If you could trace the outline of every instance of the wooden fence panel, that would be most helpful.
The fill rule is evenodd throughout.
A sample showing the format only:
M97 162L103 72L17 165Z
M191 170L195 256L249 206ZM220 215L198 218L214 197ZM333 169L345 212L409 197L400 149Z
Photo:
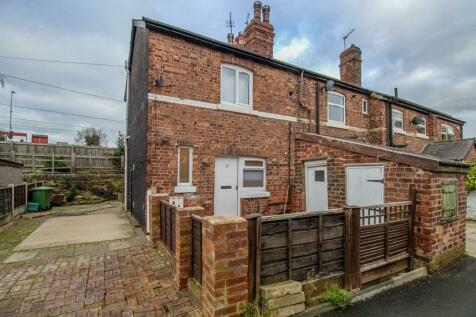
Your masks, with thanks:
M25 206L26 202L26 194L27 196L26 189L26 185L24 184L20 185L18 185L14 187L14 208L19 208L17 207Z
M202 218L196 215L192 215L192 276L200 285L202 282Z
M161 200L160 203L160 212L161 234L161 239L164 244L171 252L175 254L176 247L175 243L176 237L176 207L172 205L165 201Z
M299 213L286 215L259 217L259 257L258 262L260 274L259 283L265 285L290 279L300 281L317 276L324 276L336 273L343 273L345 264L345 215L343 210L332 212L325 212Z

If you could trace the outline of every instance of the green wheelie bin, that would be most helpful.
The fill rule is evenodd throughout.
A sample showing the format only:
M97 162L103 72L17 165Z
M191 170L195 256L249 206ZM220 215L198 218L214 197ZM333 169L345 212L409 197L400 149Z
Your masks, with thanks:
M51 209L51 202L52 198L53 188L49 187L39 187L31 190L32 192L32 202L35 203L39 204L39 209L42 210L47 210Z

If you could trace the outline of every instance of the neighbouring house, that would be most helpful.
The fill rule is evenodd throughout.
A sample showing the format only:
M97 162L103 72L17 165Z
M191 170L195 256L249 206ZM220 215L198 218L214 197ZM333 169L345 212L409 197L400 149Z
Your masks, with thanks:
M476 161L476 138L468 138L466 139L456 140L452 139L436 142L431 142L426 145L422 150L422 154L430 155L433 156L448 160L465 161L469 162Z
M258 213L268 215L312 211L323 211L350 205L365 206L410 200L409 188L413 186L417 189L415 227L416 255L420 260L437 266L450 262L464 253L466 200L465 181L468 166L453 159L425 153L431 145L462 140L464 121L422 105L361 86L362 51L353 44L340 54L340 80L273 59L274 29L270 20L270 7L255 1L254 17L238 35L228 34L228 44L148 18L133 21L129 62L126 162L126 206L147 232L150 228L147 195L151 192L164 193L178 207L202 206L207 215L236 216Z
M5 187L11 185L18 185L23 183L23 168L24 168L23 164L8 160L0 159L0 187Z

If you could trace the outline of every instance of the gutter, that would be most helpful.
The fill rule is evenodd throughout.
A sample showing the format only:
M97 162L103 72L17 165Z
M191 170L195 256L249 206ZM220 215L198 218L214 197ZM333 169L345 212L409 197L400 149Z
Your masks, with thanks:
M208 46L216 49L233 53L240 56L249 58L259 62L290 71L301 73L314 79L324 81L333 80L337 86L369 95L375 92L387 98L393 98L390 95L381 93L345 82L338 79L311 71L291 64L262 56L257 54L228 44L199 34L148 18L144 17L142 19L148 28L177 36L184 37L192 42ZM466 122L443 113L417 104L403 99L396 99L400 104L406 108L429 114L433 114L457 124L464 124Z

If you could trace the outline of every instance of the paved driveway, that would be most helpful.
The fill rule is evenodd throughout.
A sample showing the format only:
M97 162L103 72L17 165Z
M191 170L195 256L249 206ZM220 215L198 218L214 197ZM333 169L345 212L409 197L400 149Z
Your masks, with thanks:
M129 225L128 230L133 234L126 239L114 240L54 247L15 252L7 259L6 263L0 264L0 316L166 316L184 316L197 312L186 294L179 293L174 287L173 278L164 256L151 247L140 230L135 230ZM103 211L103 214L115 214L127 221L118 207Z

